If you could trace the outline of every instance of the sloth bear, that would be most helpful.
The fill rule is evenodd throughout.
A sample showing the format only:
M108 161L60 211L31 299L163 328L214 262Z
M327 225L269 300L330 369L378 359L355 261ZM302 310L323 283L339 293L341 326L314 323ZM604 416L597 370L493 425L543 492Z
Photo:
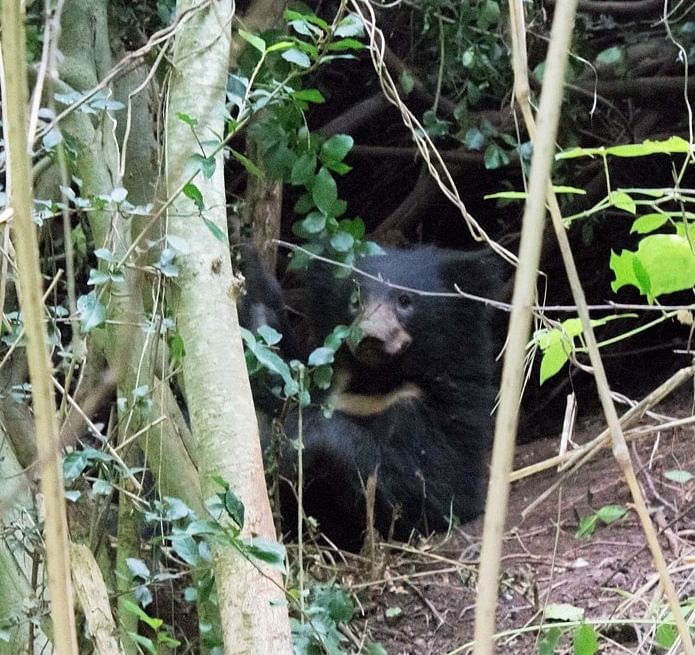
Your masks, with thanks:
M318 520L321 531L337 546L352 549L360 547L366 527L365 489L369 476L376 475L373 521L380 534L407 541L413 531L425 532L446 529L453 519L469 520L483 511L488 454L492 432L492 412L496 394L496 355L498 350L492 309L482 303L448 295L458 289L483 298L497 297L505 279L498 259L487 253L465 253L420 246L411 250L392 250L357 261L357 269L348 277L336 277L330 266L316 261L308 270L306 286L306 314L312 334L320 344L336 325L358 325L363 338L355 345L344 344L336 357L332 387L319 404L303 408L303 502L305 514ZM286 415L279 467L281 479L297 482L297 409ZM284 525L296 526L296 495L290 484L282 484L280 499ZM259 286L257 279L254 286L270 296L273 281ZM262 428L264 447L270 442L270 429ZM326 417L324 407L333 407L332 417ZM255 266L247 274L260 274ZM277 317L277 299L272 314Z

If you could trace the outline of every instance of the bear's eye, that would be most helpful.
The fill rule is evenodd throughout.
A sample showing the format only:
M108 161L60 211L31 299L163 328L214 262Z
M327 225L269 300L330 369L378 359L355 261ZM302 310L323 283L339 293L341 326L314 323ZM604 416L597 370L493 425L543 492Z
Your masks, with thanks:
M412 304L412 300L410 296L406 294L400 294L397 300L399 308L404 309L409 308Z

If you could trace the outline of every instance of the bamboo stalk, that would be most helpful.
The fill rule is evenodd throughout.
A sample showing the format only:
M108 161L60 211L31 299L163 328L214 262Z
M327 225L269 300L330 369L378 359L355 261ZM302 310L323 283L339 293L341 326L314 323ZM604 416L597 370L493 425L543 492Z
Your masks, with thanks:
M57 421L51 378L51 367L46 347L47 337L43 316L42 287L37 240L32 215L31 167L28 154L26 129L27 87L23 4L14 0L3 0L2 5L2 41L6 94L3 99L4 121L8 143L8 159L10 203L15 212L12 228L20 286L20 299L27 339L27 356L30 373L36 428L38 459L45 516L44 533L55 652L59 655L77 655L78 651L74 616L67 526Z
M518 426L518 411L523 375L525 349L528 342L545 215L545 199L548 186L558 124L567 56L576 8L576 0L558 1L553 23L538 117L541 127L538 138L534 143L528 195L523 219L518 266L515 281L507 347L502 374L500 404L497 417L483 536L476 617L474 655L492 655L494 646L495 616L502 544L506 515L515 438Z
M607 378L591 322L588 307L569 242L557 199L552 189L551 179L547 176L547 200L551 221L559 246L578 315L582 324L584 337L592 367L599 397L611 436L613 454L623 473L658 573L686 655L695 655L695 651L689 629L682 612L677 594L669 573L667 564L657 538L657 533L651 521L645 500L636 477L620 420L613 402ZM523 27L523 7L520 0L510 0L510 12L513 17L513 52L515 60L515 90L532 140L536 146L547 139L547 126L544 121L543 100L546 90L546 81L543 86L537 127L534 122L528 96L528 79L525 52L525 31ZM555 56L563 56L563 67L569 48L577 1L567 0L557 3L547 60L546 77L550 66L556 67L552 54L555 27L561 11L567 38L562 52L555 52ZM529 194L531 195L533 176L533 163ZM564 75L559 81L561 93Z

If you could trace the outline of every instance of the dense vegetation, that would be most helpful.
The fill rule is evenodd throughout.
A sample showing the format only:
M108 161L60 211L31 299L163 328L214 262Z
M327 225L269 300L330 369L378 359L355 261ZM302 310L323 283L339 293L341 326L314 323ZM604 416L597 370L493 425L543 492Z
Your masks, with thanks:
M279 376L278 395L290 405L307 406L314 390L330 386L333 357L351 331L341 327L302 363L277 357L278 334L268 329L256 336L239 330L234 304L244 290L229 247L249 240L281 281L300 335L302 273L313 256L327 257L348 269L383 245L431 244L463 250L486 245L511 261L518 246L532 144L515 102L508 5L494 0L428 0L381 5L366 2L283 3L255 0L234 8L231 2L28 1L24 35L3 5L3 211L0 217L0 500L3 539L0 546L0 654L37 652L53 639L58 652L289 652L291 631L295 653L385 652L380 644L344 636L356 603L335 581L335 553L277 544L263 476L248 374ZM636 397L690 361L694 274L690 64L695 54L695 17L689 4L657 0L580 0L565 87L553 180L613 388ZM566 388L579 392L581 409L596 407L583 326L577 317L554 236L545 234L526 398L526 424L539 426L541 415L557 428ZM525 2L527 63L534 107L542 86L555 2ZM567 621L577 654L597 652L597 631L561 608L558 619ZM625 509L610 506L588 517L585 532L624 517ZM56 606L72 617L69 563L79 608L79 647L70 620L61 621ZM668 616L656 632L655 644L668 649L677 636ZM564 631L544 631L538 652L555 653ZM17 163L25 157L16 135L27 125L31 175ZM51 365L38 384L36 366L47 343ZM51 486L51 465L63 469ZM24 192L34 194L31 205L21 205Z

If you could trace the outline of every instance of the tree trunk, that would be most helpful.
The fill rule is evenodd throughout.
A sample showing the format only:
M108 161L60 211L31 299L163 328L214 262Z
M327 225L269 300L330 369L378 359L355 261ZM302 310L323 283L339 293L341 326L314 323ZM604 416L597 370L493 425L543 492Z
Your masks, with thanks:
M209 156L211 148L202 153L190 126L176 116L182 113L196 120L195 134L203 144L224 132L224 111L233 11L231 0L222 0L195 14L178 30L173 59L173 71L167 114L167 189L170 196L179 193L169 211L169 232L187 241L188 253L176 259L180 269L173 300L178 329L186 348L183 373L204 497L208 497L219 490L212 478L216 473L228 481L247 509L244 533L274 538L274 530L265 484L257 425L240 337L235 302L236 291L227 239L220 240L203 220L193 202L179 191L192 174L185 167L194 153ZM282 654L291 652L288 618L279 576L271 571L260 571L234 550L218 550L215 559L215 572L226 653ZM193 179L205 202L204 217L226 234L226 215L222 153L217 153L215 171L207 181L200 173ZM177 2L178 15L197 4L188 0Z

